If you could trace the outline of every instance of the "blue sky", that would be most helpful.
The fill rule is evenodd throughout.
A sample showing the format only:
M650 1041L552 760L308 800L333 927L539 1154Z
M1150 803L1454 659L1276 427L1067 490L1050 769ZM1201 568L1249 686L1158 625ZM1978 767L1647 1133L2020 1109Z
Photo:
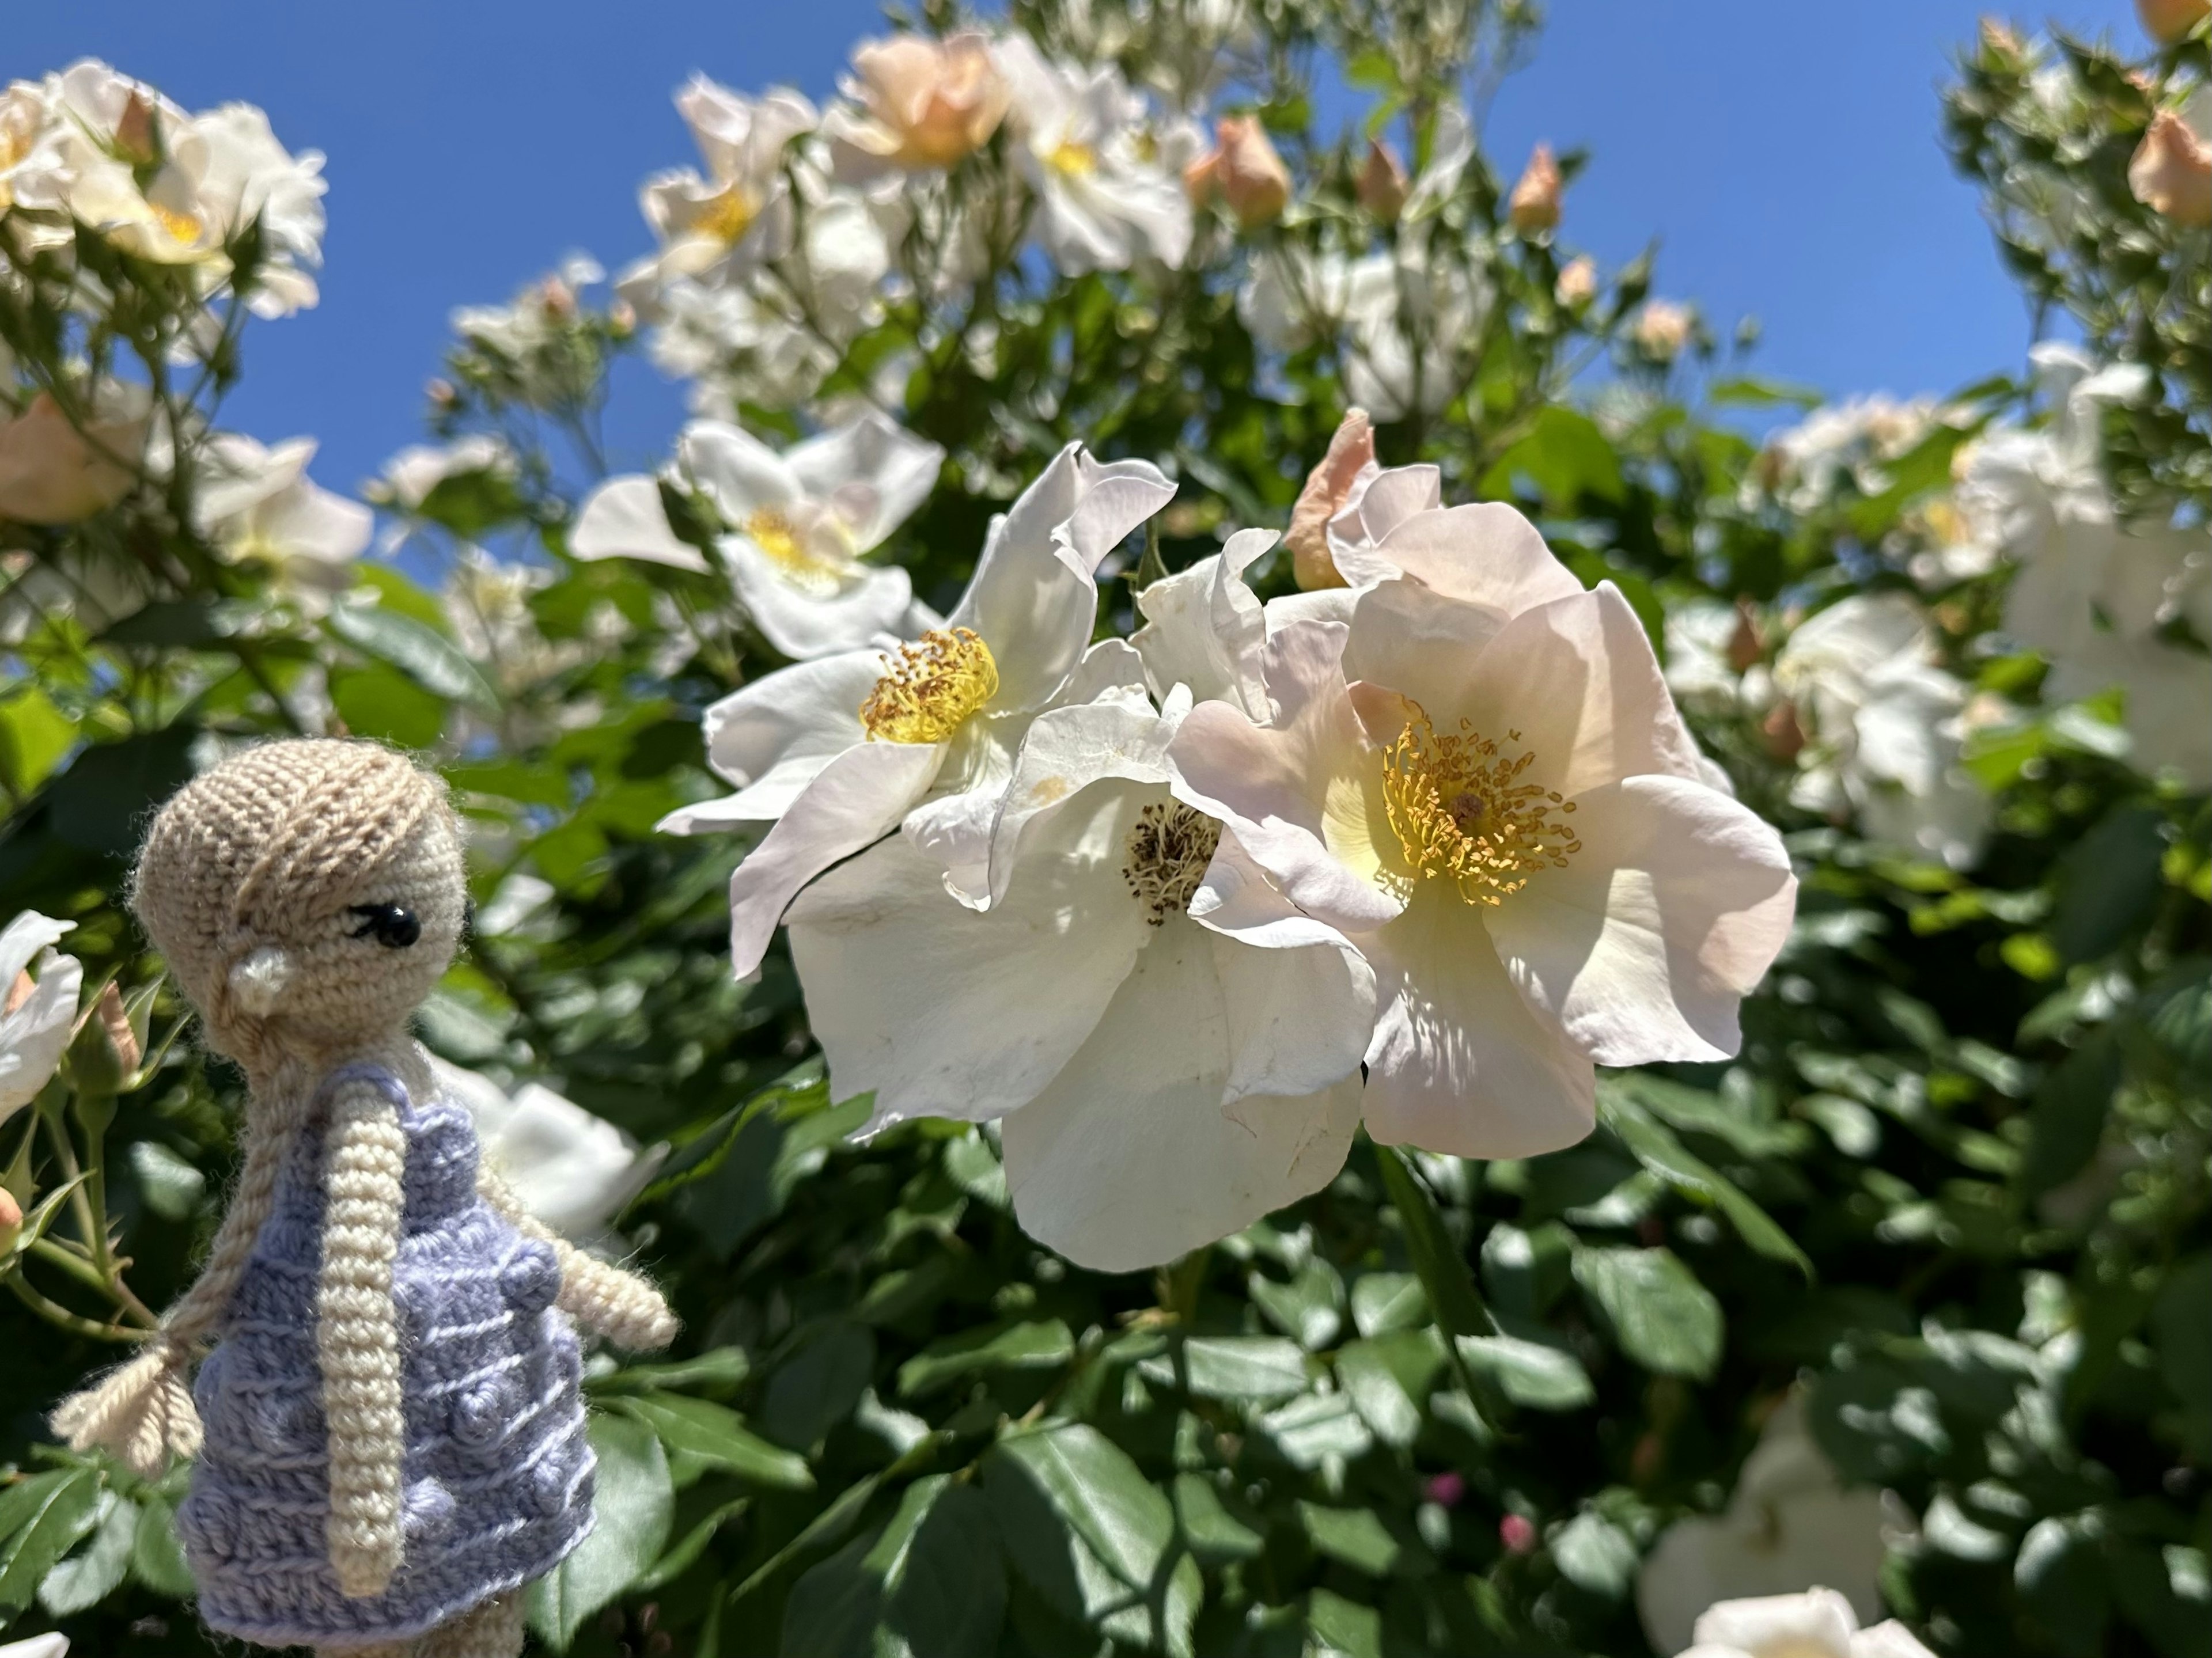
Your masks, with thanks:
M241 98L267 107L280 139L326 152L331 223L321 307L249 334L246 380L225 422L267 440L311 433L323 441L314 473L330 487L352 489L395 449L418 438L422 381L435 370L453 306L495 301L574 248L616 269L649 245L635 194L647 172L693 160L670 94L696 69L742 89L782 80L826 94L852 40L878 26L877 0L659 0L618 6L562 0L386 0L342 8L286 0L197 0L191 5L49 3L10 9L10 73L32 74L92 53L155 82L190 107ZM1723 331L1746 313L1764 323L1759 370L1832 392L1947 390L2021 362L2028 337L2026 312L2002 276L1972 191L1952 176L1940 146L1937 87L1988 0L1551 0L1551 22L1531 66L1506 83L1488 117L1487 140L1509 173L1536 138L1590 149L1593 163L1568 194L1565 237L1613 264L1659 240L1658 291L1699 301ZM640 364L619 384L609 432L617 463L648 465L682 417L678 396ZM2141 45L2129 0L2057 0L2053 14L2070 27Z

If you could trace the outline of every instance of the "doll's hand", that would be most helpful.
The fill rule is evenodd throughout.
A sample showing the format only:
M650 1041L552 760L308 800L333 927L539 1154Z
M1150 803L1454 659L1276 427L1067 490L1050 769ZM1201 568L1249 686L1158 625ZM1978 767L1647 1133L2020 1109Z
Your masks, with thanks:
M573 1248L563 1253L562 1282L556 1304L582 1327L602 1336L617 1346L635 1352L665 1348L682 1327L658 1289L641 1276L612 1266Z

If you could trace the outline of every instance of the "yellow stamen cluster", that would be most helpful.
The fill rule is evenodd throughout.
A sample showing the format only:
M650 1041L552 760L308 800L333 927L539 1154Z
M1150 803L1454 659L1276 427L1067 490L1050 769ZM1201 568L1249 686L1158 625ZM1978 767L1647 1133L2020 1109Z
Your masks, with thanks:
M160 203L149 202L148 205L152 215L171 239L179 243L190 244L198 242L205 230L203 222L194 215L168 208Z
M1220 840L1222 823L1179 802L1146 805L1125 843L1128 859L1122 872L1129 889L1153 926L1162 926L1170 914L1184 913L1201 882Z
M750 228L759 211L758 204L749 191L732 184L695 221L696 230L727 246L734 246Z
M1063 177L1076 178L1086 176L1096 171L1097 164L1097 151L1091 146L1073 139L1064 137L1056 143L1046 158L1048 166Z
M943 742L999 690L999 675L988 646L970 629L928 630L919 641L901 647L896 657L886 656L886 671L858 710L869 739L920 744Z
M1532 750L1509 758L1462 721L1460 733L1439 736L1424 714L1407 725L1397 739L1383 750L1382 787L1389 821L1419 878L1447 878L1466 902L1496 906L1546 866L1563 867L1582 845L1570 824L1552 817L1555 807L1563 817L1576 809L1559 793L1519 780L1536 757ZM1521 733L1509 731L1506 742L1518 745Z

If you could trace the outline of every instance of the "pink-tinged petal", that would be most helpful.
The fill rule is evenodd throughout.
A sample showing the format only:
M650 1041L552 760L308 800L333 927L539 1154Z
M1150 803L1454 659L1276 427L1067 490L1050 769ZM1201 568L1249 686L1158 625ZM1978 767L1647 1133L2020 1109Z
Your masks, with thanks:
M1796 884L1778 832L1733 799L1681 779L1654 775L1632 778L1580 794L1571 823L1583 844L1564 868L1545 868L1487 914L1487 927L1509 976L1534 1008L1562 1027L1573 1047L1599 1065L1622 1066L1666 1060L1699 1061L1731 1057L1741 1046L1737 1009L1785 943L1794 914Z
M988 708L995 713L1035 709L1051 698L1082 658L1097 616L1097 566L1129 532L1170 501L1175 489L1155 467L1143 461L1098 462L1079 444L1070 444L992 526L974 576L949 624L977 631L994 653L1000 688Z
M1226 823L1252 858L1296 907L1341 931L1366 931L1394 917L1402 906L1371 878L1385 851L1364 839L1382 818L1379 798L1380 762L1359 725L1335 662L1343 631L1331 624L1305 623L1291 628L1268 643L1268 687L1279 708L1277 724L1261 727L1226 702L1201 703L1185 719L1168 751L1176 797Z
M780 670L750 683L708 708L702 726L710 763L718 774L741 787L744 817L769 820L780 816L803 786L836 756L867 739L857 711L884 671L882 653L871 649L842 653Z
M1504 627L1506 618L1489 609L1439 595L1409 580L1393 578L1359 595L1343 657L1343 675L1348 681L1387 687L1432 712L1464 705L1482 653ZM1385 744L1397 737L1397 726L1382 732L1370 726L1370 735Z
M945 756L942 745L865 742L836 756L805 786L761 842L732 872L731 889L732 963L741 980L756 972L790 902L807 884L834 865L888 835L928 788Z
M1033 837L1006 901L982 912L964 908L945 892L938 868L896 836L816 881L791 908L788 933L812 1029L826 1054L833 1088L840 1098L872 1090L875 1128L922 1114L987 1121L1029 1104L1085 1042L1146 943L1150 932L1120 872L1139 792L1111 782L1097 786Z
M1382 470L1356 490L1328 525L1330 555L1345 582L1355 588L1401 574L1398 565L1377 556L1376 545L1414 515L1441 508L1441 471L1433 465L1422 464Z
M1847 1598L1834 1590L1817 1587L1804 1593L1736 1600L1717 1604L1698 1619L1693 1635L1697 1643L1750 1652L1784 1652L1808 1658L1850 1658L1851 1641L1857 1630L1856 1618Z
M796 583L748 537L734 534L720 540L734 593L763 637L781 654L799 661L861 650L898 633L912 601L911 578L904 568L854 565L823 583L823 591L811 592Z
M1084 704L1110 697L1142 701L1147 701L1146 672L1142 655L1127 641L1110 637L1091 644L1048 707L1060 708Z
M1537 606L1514 617L1486 647L1474 666L1461 701L1426 708L1439 732L1453 732L1464 719L1485 738L1535 755L1524 780L1570 798L1627 776L1657 774L1694 779L1701 776L1698 753L1676 710L1642 623L1615 587L1605 582L1596 589Z
M1561 1149L1584 1139L1595 1127L1595 1076L1592 1064L1569 1047L1561 1031L1530 1011L1500 964L1477 910L1435 882L1424 884L1404 915L1375 934L1356 940L1376 972L1377 1017L1363 1108L1369 1133L1380 1144L1408 1144L1438 1152L1477 1158L1522 1157Z
M872 409L852 422L793 446L783 459L808 498L831 505L844 522L855 552L865 552L878 545L920 507L935 486L944 460L944 448L908 432Z
M1237 1231L1324 1186L1340 1169L1358 1123L1357 1075L1314 1093L1295 1097L1249 1096L1231 1115L1220 1104L1230 1072L1230 1017L1215 966L1219 939L1172 917L1142 952L1089 1039L1032 1103L1006 1119L1003 1141L1010 1193L1024 1230L1079 1264L1097 1271L1131 1271L1158 1265Z
M1462 505L1418 513L1402 520L1377 544L1369 557L1389 574L1404 574L1443 595L1482 606L1502 619L1584 590L1583 585L1553 555L1535 527L1515 508L1501 503Z
M662 503L659 480L648 476L633 475L609 478L586 498L568 535L568 551L578 559L593 561L616 557L633 558L696 571L708 570L708 562L700 550L676 537L669 526Z
M1178 683L1188 687L1194 701L1225 700L1259 717L1267 712L1260 663L1267 631L1262 606L1244 580L1244 571L1271 550L1278 538L1273 531L1243 530L1231 537L1222 550L1146 587L1135 601L1146 621L1130 640L1143 657L1153 695L1164 698Z

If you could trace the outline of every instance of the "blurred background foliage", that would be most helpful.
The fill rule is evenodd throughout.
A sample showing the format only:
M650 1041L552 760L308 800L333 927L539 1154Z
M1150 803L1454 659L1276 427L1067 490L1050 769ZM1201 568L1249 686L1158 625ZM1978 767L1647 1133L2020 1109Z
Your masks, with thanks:
M1639 1564L1683 1521L1749 1529L1677 1570L1721 1594L1804 1587L1863 1543L1871 1585L1942 1654L2212 1652L2212 1190L2208 780L2149 763L2122 692L2053 695L2049 661L2002 631L2010 561L1958 556L1970 449L1989 431L2054 429L2064 398L2023 373L1915 408L1851 406L1826 437L1759 443L1745 430L1810 409L1632 267L1601 274L1571 259L1572 213L1529 216L1479 141L1451 156L1455 118L1537 26L1526 4L1407 0L1018 0L1006 25L1146 88L1164 108L1254 112L1298 184L1287 211L1252 227L1206 210L1186 261L1070 276L1010 237L972 282L929 282L927 214L972 199L1023 204L1003 135L932 186L874 299L842 326L811 314L805 234L752 299L808 337L797 379L573 265L462 327L431 397L431 446L394 460L382 551L318 580L211 531L193 465L245 361L258 234L239 229L227 297L78 230L67 248L12 255L0 313L17 407L110 377L148 389L158 436L110 505L69 524L9 523L0 614L0 916L33 908L76 924L63 946L123 1011L86 1022L54 1083L1 1128L0 1174L28 1220L0 1257L0 1617L11 1634L59 1626L100 1658L207 1651L167 1521L184 1475L151 1485L48 1444L41 1413L183 1283L231 1173L238 1078L200 1053L118 896L147 812L210 756L259 736L339 729L422 750L445 772L473 829L478 929L422 1023L430 1048L507 1090L535 1079L665 1154L617 1220L688 1327L665 1363L592 1365L600 1527L532 1602L538 1640L574 1655L1578 1654L1644 1655L1669 1625L1638 1596ZM1373 408L1384 461L1437 464L1447 498L1514 501L1585 581L1616 581L1645 620L1707 752L1788 835L1805 884L1797 933L1746 1015L1741 1060L1607 1077L1595 1136L1553 1157L1485 1166L1359 1146L1328 1191L1158 1275L1097 1276L1039 1250L1013 1225L991 1133L926 1123L848 1145L866 1104L829 1097L787 958L732 982L723 888L741 847L652 833L666 811L720 792L702 759L702 710L778 661L716 571L569 557L564 528L602 469L594 426L611 359L646 346L696 380L698 407L780 441L870 402L948 451L939 486L886 550L941 609L959 592L994 513L1067 440L1155 461L1182 485L1154 545L1126 550L1099 625L1126 630L1134 586L1252 524L1278 526L1349 404ZM2157 53L1992 28L1962 50L1945 98L1948 137L2045 330L2148 378L2090 410L2117 513L2200 537L2212 489L2206 235L2143 203L2128 168L2155 113L2207 72L2203 29ZM1934 835L1887 829L1787 641L1839 600L1887 595L1914 607L1913 651L1955 687L1949 780L1974 801ZM1378 254L1392 274L1389 315L1283 331L1258 316L1264 276ZM1890 1493L1856 1543L1739 1476L1765 1433L1818 1446L1802 1497ZM1316 129L1322 78L1372 99L1366 131ZM1388 140L1418 203L1382 211L1369 140ZM2160 619L2162 648L2203 652L2187 615Z

